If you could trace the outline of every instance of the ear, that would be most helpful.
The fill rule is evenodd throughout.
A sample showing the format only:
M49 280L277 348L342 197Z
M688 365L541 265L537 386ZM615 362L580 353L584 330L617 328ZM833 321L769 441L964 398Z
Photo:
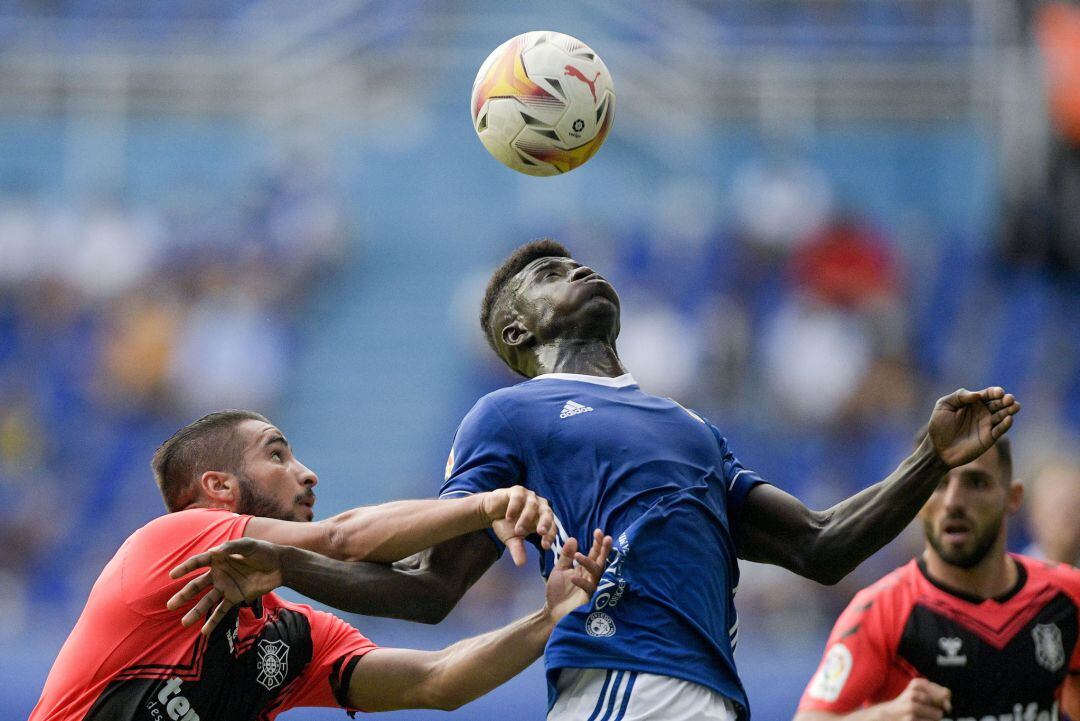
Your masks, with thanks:
M199 479L198 483L202 496L213 506L231 508L235 507L238 497L238 480L234 474L220 471L205 471Z
M1022 504L1024 493L1024 486L1021 480L1013 480L1010 484L1007 493L1007 511L1009 515L1017 513L1020 509Z
M501 332L501 341L509 348L516 348L524 345L533 338L532 332L519 320L514 320L503 328Z

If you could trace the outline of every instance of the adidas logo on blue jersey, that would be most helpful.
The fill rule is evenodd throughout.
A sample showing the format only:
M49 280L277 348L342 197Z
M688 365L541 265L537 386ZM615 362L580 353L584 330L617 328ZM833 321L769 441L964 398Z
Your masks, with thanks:
M593 411L593 408L571 401L567 401L560 414L560 419L563 419L584 413Z

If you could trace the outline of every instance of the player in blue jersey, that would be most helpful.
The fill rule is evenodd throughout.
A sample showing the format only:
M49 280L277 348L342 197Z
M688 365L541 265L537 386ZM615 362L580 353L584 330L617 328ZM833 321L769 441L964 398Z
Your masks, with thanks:
M886 479L827 510L816 512L743 467L716 426L670 399L653 396L640 389L616 354L621 305L614 287L552 240L539 240L519 248L493 275L483 301L481 323L496 354L527 381L484 396L463 420L455 438L441 495L450 498L520 483L548 499L557 519L558 541L602 528L616 538L614 557L591 602L563 619L546 649L550 721L616 721L620 719L747 719L750 708L733 659L739 625L733 600L738 583L738 558L776 564L823 583L834 583L895 536L912 519L948 470L980 456L1009 428L1020 405L1000 388L953 392L935 404L926 441ZM395 568L341 563L303 552L288 552L288 560L262 560L273 576L305 594L346 610L437 622L503 551L498 539L477 533L441 546ZM243 571L231 598L262 591ZM523 556L522 538L511 538L507 545L517 561ZM542 571L550 572L553 555L543 553ZM679 563L667 562L675 548L683 550ZM378 598L366 589L378 579Z

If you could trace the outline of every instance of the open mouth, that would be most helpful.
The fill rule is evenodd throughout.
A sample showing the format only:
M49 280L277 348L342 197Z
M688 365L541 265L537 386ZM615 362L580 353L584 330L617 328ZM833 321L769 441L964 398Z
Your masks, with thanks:
M954 543L963 543L971 537L972 531L971 525L964 521L954 520L948 520L942 526L942 535L945 540Z

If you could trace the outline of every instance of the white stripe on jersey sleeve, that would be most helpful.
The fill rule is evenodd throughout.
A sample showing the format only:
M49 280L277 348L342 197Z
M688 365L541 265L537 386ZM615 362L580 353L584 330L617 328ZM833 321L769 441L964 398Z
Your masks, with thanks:
M456 496L470 496L475 494L471 491L465 490L452 490L444 493L439 496L440 499L444 498L448 498Z

